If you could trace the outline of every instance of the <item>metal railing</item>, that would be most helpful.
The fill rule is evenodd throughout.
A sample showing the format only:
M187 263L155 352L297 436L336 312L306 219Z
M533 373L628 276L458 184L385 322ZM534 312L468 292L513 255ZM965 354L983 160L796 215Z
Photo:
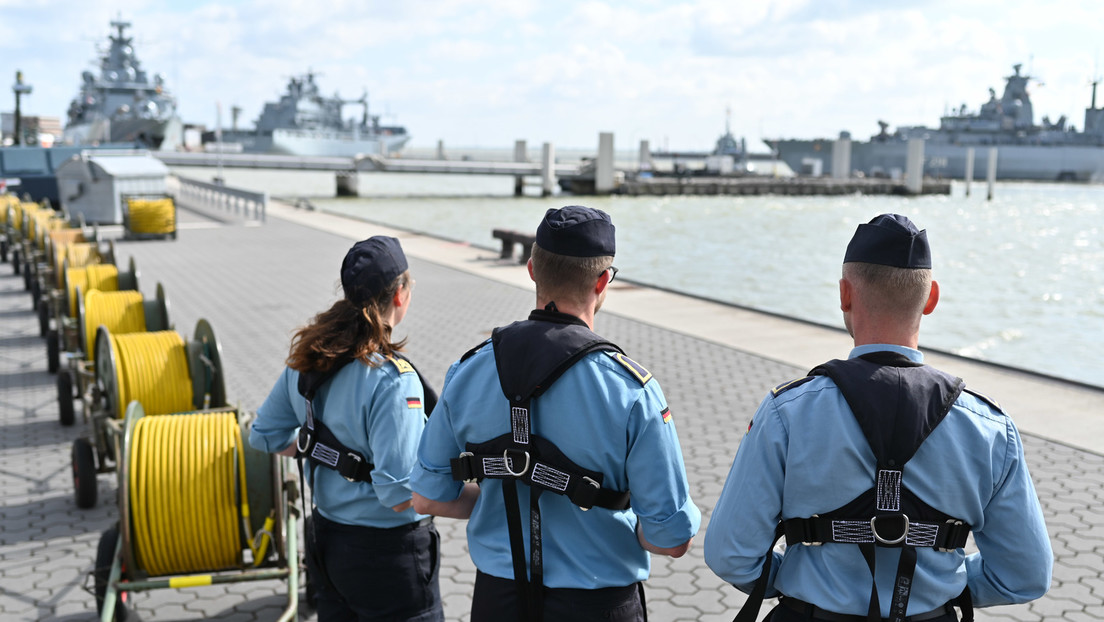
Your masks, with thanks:
M182 201L194 204L198 207L214 208L247 219L265 221L268 196L266 192L255 192L188 178L176 176L176 196Z

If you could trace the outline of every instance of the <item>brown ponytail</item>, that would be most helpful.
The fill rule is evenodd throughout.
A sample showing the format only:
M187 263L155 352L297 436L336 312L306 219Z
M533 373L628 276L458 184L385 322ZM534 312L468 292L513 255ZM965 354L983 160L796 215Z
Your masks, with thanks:
M408 271L397 277L383 291L360 305L344 298L335 302L330 308L316 315L309 324L298 329L292 339L289 355L286 361L287 366L301 373L329 371L339 361L357 359L370 366L378 366L380 362L372 360L371 355L377 352L387 357L403 349L406 339L396 343L391 342L392 326L385 322L384 315L391 309L393 296L411 281Z

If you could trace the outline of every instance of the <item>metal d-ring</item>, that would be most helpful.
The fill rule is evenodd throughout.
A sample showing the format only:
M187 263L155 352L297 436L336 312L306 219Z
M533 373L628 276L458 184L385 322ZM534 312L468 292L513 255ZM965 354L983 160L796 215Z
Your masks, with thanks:
M524 451L525 461L524 468L519 472L515 472L511 469L508 454L510 450L506 449L503 454L504 465L504 469L511 475L518 478L523 477L529 469L530 463L530 455L528 451Z
M896 539L892 540L888 540L880 536L876 527L876 521L878 520L879 516L872 517L870 523L873 535L876 541L882 544L889 545L894 545L903 542L907 537L909 529L909 521L908 516L904 514L899 515L904 521L904 528L902 534Z

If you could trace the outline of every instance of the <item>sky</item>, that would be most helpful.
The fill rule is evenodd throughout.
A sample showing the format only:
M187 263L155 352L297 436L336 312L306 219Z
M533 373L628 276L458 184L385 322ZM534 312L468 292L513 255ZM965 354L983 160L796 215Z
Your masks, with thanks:
M106 49L112 19L130 21L135 50L146 72L163 74L184 121L213 128L219 115L228 128L232 105L242 109L238 127L251 127L266 101L278 100L290 77L314 70L323 93L356 100L366 91L372 111L384 123L406 126L414 147L510 147L518 139L534 147L546 141L560 148L596 148L599 132L613 132L616 149L633 150L644 139L656 150L710 150L729 122L733 134L759 151L765 138L836 137L842 129L863 140L878 131L878 119L896 125L938 125L940 115L963 104L975 112L993 87L999 96L1014 63L1034 77L1030 89L1036 120L1064 116L1080 130L1091 95L1090 81L1102 73L1100 24L1104 22L1104 4L1097 0L1040 2L1019 0L637 0L633 1L547 0L129 0L0 0L0 111L14 111L13 77L19 69L34 91L23 100L23 113L63 117L85 70L96 70L98 46ZM360 116L360 107L346 107L345 117Z

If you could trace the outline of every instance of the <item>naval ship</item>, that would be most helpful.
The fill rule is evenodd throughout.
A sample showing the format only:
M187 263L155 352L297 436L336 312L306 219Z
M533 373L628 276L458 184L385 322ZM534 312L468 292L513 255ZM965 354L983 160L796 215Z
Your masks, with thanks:
M304 156L339 156L354 157L359 154L389 155L400 151L410 138L404 126L381 126L378 116L369 116L367 93L357 100L344 100L338 96L326 97L321 94L312 71L303 75L290 77L286 91L277 102L266 103L253 131L224 130L221 139L226 147L240 143L242 152L255 153L267 153ZM342 110L345 105L360 105L363 111L360 119L342 120ZM210 132L204 136L205 142L210 142L215 136Z
M118 32L109 35L110 47L100 59L99 76L87 70L82 73L82 84L78 96L72 100L68 110L68 120L63 132L62 142L66 144L92 145L106 143L135 143L151 149L173 149L183 142L183 125L176 111L176 101L166 88L162 74L153 75L152 83L134 52L132 39L125 32L132 24L117 19L109 24Z
M1052 122L1046 115L1037 125L1027 86L1032 77L1021 73L1022 65L1016 64L1006 81L1002 96L998 99L994 89L989 88L989 98L977 112L968 111L965 105L941 117L938 129L921 126L900 127L890 134L887 123L878 121L881 131L866 142L851 141L851 173L877 177L897 177L905 170L909 139L924 139L924 176L961 179L966 175L967 148L974 148L974 178L985 179L990 148L997 148L996 179L1054 181L1104 181L1104 108L1096 108L1096 90L1099 80L1093 80L1090 106L1085 109L1083 129L1079 131L1063 116ZM764 142L798 174L832 174L834 139L797 140L793 139L769 140ZM840 139L850 139L849 132L841 132Z

